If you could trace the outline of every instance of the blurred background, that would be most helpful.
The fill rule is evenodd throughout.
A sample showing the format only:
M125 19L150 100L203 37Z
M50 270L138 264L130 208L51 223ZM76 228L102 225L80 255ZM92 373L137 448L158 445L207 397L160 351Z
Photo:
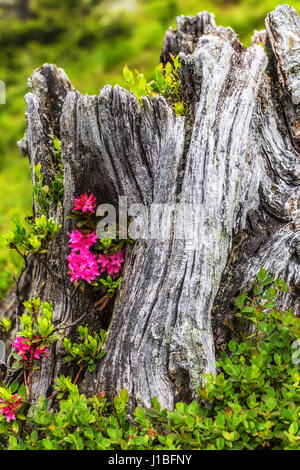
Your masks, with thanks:
M150 81L155 66L158 62L165 32L169 26L176 27L176 15L194 15L205 9L214 13L218 24L232 27L240 36L241 41L248 47L254 29L264 29L264 20L267 13L281 3L287 3L293 6L300 12L300 0L289 1L259 0L105 0L0 0L0 79L6 83L6 105L0 105L0 234L6 232L10 227L10 222L13 215L28 216L31 212L32 193L27 159L21 157L16 143L23 135L25 128L25 109L24 96L27 91L27 80L33 70L46 62L54 63L65 69L74 87L83 93L98 94L100 89L107 83L125 85L122 74L123 67L126 63L132 68L138 68ZM21 261L15 251L10 250L1 242L0 247L0 301L13 284L11 276L17 275Z

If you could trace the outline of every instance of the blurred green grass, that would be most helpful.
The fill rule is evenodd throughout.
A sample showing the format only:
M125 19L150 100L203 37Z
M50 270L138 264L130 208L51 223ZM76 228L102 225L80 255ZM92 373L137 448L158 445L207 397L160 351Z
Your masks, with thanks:
M176 27L176 15L194 15L204 10L214 12L217 24L232 27L240 36L240 40L247 46L255 29L263 29L266 14L282 2L271 0L216 0L212 1L180 0L110 0L32 0L31 17L25 21L18 19L16 15L7 16L5 12L0 13L0 79L7 83L7 105L0 105L0 234L9 229L11 219L14 214L23 216L30 214L32 196L28 161L20 156L16 143L23 135L25 128L25 109L24 96L27 91L27 80L33 70L46 62L53 63L65 69L74 86L83 93L98 94L100 89L107 83L125 85L122 75L122 69L125 64L144 72L149 81L152 77L152 72L158 61L165 32L169 26ZM12 284L11 275L16 275L22 262L14 252L0 244L0 299L4 296ZM300 0L286 2L300 11Z

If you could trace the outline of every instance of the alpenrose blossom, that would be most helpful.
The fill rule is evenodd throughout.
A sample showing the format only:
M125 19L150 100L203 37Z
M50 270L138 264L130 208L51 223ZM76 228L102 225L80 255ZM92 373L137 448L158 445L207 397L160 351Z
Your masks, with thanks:
M78 250L82 249L89 248L98 241L98 237L95 232L91 232L90 234L84 234L77 229L72 231L69 235L69 246L72 250L74 249Z
M85 281L91 284L99 275L99 267L95 255L88 251L81 251L78 253L72 251L68 257L69 266L71 279L71 282L77 283L80 279Z
M101 270L101 274L102 273L106 271L110 276L115 277L119 274L122 269L122 263L124 262L123 251L124 250L120 250L116 253L111 255L104 255L100 254L98 258L98 262L100 266Z
M90 252L90 247L95 244L98 238L95 232L85 235L76 229L69 234L70 241L69 242L69 246L71 250L70 254L67 259L68 259L71 281L75 283L80 280L84 280L90 284L100 275L99 268L97 261L96 255Z
M32 346L29 339L18 336L14 342L12 343L16 350L18 355L22 356L23 360L28 361L32 359L36 359L38 360L49 355L49 348L46 346L42 348L39 347L38 343L35 342Z
M13 395L10 402L9 402L4 399L0 397L0 414L4 414L6 418L6 421L9 422L16 419L15 413L17 409L18 409L22 402L22 399L20 395L16 394L14 395Z
M98 237L95 232L83 233L80 230L76 229L69 234L69 243L70 253L67 259L68 261L70 278L71 282L76 283L83 280L90 284L102 273L106 272L113 277L117 277L121 270L124 259L122 250L112 255L104 255L91 252L90 248L97 243ZM74 210L84 212L95 213L96 199L93 193L89 195L86 192L74 200ZM126 232L125 227L121 227L122 233Z
M93 193L89 196L86 192L85 194L83 194L79 197L74 200L74 210L78 210L84 212L84 213L88 212L93 213L95 212L96 203L96 199Z

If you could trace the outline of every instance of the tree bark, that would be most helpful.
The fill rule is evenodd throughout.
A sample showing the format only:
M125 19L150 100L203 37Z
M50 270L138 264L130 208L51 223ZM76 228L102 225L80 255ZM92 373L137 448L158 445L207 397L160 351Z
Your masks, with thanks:
M65 166L65 191L63 204L52 214L63 227L61 234L52 242L49 254L41 261L33 258L30 262L31 283L26 282L21 294L23 298L36 296L53 301L56 321L71 322L85 313L85 322L91 326L108 328L106 355L95 372L86 374L79 385L89 396L104 390L109 397L126 387L134 401L148 406L155 395L163 406L171 409L177 401L191 399L200 383L202 372L215 372L215 357L229 338L229 331L223 323L234 315L234 299L241 292L249 289L260 267L265 267L275 276L280 276L290 283L292 291L281 299L281 308L292 308L299 315L300 245L300 165L299 159L300 137L300 19L292 7L281 5L266 18L266 30L255 34L252 45L246 50L231 29L216 26L213 15L204 12L194 17L178 17L178 30L170 29L166 34L161 57L163 64L170 60L170 54L180 55L182 87L190 109L188 117L176 116L163 97L143 98L141 106L133 94L118 86L105 86L98 96L83 96L73 89L64 72L47 63L32 74L27 97L27 136L20 144L22 151L29 156L34 182L34 166L40 163L48 181L53 177L55 157L51 143L54 135L61 139L63 162ZM83 292L74 288L67 273L68 235L74 223L66 218L72 209L73 199L84 192L94 192L98 202L118 205L118 196L127 196L129 206L161 204L173 208L163 219L163 238L138 240L133 247L127 247L123 283L113 305L101 313L95 311L96 293L89 287ZM75 376L76 372L62 363L63 350L57 345L36 374L33 389L34 397L51 393L55 377L63 373ZM197 230L197 243L176 237L182 226L181 207L193 207L188 226ZM154 218L151 224L158 225L160 221Z

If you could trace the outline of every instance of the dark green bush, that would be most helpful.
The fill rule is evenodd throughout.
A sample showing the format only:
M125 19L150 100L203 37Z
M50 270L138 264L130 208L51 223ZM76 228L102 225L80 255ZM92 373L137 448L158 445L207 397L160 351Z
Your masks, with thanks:
M128 395L125 389L110 404L101 391L90 399L83 395L68 377L59 377L56 387L59 401L59 409L52 412L48 410L48 400L43 397L26 417L19 412L15 421L6 424L4 417L0 418L0 435L8 437L8 449L87 450L97 449L130 450L165 449L212 450L268 449L273 450L281 449L290 450L300 449L300 433L299 428L300 406L299 344L300 322L291 311L282 312L276 306L276 299L289 289L283 281L273 280L263 268L254 284L253 295L243 294L236 301L239 317L253 325L251 333L240 343L229 341L227 353L223 352L218 364L219 372L216 376L207 374L205 388L199 389L198 398L191 403L177 403L174 411L162 410L154 397L151 409L136 408L132 415L128 406Z

